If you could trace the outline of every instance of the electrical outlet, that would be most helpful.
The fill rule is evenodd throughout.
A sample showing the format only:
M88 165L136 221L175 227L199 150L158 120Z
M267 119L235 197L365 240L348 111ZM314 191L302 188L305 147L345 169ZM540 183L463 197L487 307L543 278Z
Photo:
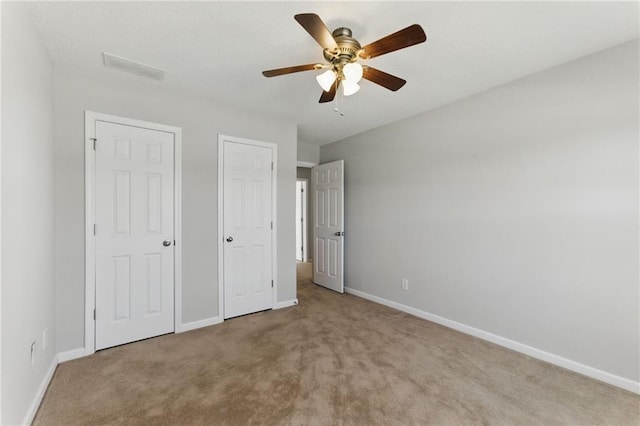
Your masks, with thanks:
M42 333L42 347L43 351L46 349L47 345L48 329L44 329Z
M33 365L35 361L36 355L36 341L35 341L31 343L30 356L31 365Z
M401 282L401 286L402 290L407 291L408 291L409 284L408 279L404 278L402 278Z

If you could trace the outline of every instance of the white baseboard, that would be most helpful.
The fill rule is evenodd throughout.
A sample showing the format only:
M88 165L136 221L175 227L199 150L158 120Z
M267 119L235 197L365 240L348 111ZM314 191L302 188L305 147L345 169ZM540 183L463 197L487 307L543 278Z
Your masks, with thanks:
M345 286L345 292L407 313L415 316L479 338L561 367L583 375L623 389L640 395L640 383L605 371L594 368L589 366L527 345L507 338L424 311Z
M179 333L188 331L200 328L218 324L224 321L218 316L215 317L209 318L182 324L179 328L175 330L175 333Z
M31 425L40 406L42 400L52 378L58 363L57 355L54 356L50 366L45 375L30 406L22 423L24 425Z
M76 349L59 353L58 356L58 363L61 363L79 358L86 356L86 353L85 348L78 348Z
M280 309L292 306L298 305L298 300L297 298L295 299L289 300L281 302L277 302L273 308L274 309Z

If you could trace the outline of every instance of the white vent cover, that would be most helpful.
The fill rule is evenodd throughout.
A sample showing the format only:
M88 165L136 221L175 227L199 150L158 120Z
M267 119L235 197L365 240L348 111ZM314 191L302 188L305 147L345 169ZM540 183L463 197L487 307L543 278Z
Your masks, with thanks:
M104 52L103 51L104 64L105 66L123 71L129 72L140 76L150 78L156 80L164 80L164 71L160 69L139 63Z

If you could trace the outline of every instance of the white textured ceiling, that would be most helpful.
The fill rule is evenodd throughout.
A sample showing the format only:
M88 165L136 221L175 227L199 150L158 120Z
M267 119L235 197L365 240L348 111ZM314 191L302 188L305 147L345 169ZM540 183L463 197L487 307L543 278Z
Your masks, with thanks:
M94 75L98 78L133 84L142 77L104 68L101 61L103 51L166 70L165 81L156 84L187 95L202 97L240 109L297 123L300 141L321 145L434 108L525 76L638 37L638 2L305 2L40 2L29 6L56 66ZM336 103L318 104L321 91L314 78L318 72L312 71L271 78L262 77L261 70L323 61L321 49L293 18L296 13L318 13L330 29L346 25L363 45L414 23L420 24L427 34L428 42L370 60L371 66L406 79L408 83L396 93L364 80L359 94L338 100L345 115L341 117L333 112Z

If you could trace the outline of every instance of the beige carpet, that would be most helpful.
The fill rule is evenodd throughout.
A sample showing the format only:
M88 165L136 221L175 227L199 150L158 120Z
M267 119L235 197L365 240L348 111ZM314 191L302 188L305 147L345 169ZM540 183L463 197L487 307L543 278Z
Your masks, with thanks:
M299 425L351 424L366 425L424 424L447 425L480 424L504 425L543 424L599 425L639 425L640 397L466 335L350 295L341 295L316 286L304 279L299 282L299 306L236 318L218 325L185 333L168 335L98 352L92 356L64 363L58 367L35 421L36 425L114 424Z

